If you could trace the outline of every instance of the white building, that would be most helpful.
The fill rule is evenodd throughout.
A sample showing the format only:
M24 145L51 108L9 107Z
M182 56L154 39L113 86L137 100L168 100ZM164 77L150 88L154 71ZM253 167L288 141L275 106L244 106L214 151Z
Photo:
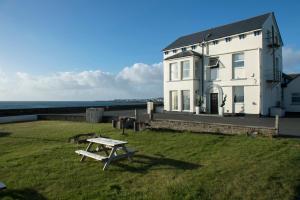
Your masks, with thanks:
M288 113L300 113L300 74L283 74L282 93L285 111Z
M282 63L282 49L283 43L275 17L273 13L268 13L259 16L233 23L184 36L179 38L163 49L164 57L164 110L169 111L176 111L195 112L197 104L200 104L202 112L214 114L233 114L240 113L262 115L269 115L271 107L283 106L283 99L281 91ZM225 107L220 110L223 101L226 96Z

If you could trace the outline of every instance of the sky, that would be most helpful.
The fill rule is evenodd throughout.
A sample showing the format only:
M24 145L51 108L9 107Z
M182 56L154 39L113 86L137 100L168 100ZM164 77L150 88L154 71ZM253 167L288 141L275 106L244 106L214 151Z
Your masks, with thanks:
M0 0L0 101L43 100L106 100L124 98L138 98L161 97L163 88L162 83L162 49L178 37L184 35L251 17L269 12L274 11L279 25L284 43L283 53L284 71L290 73L300 72L300 42L299 37L300 1L294 0L285 1L281 0L258 0L244 1L232 0L220 1L175 0L169 1L163 0L29 0Z

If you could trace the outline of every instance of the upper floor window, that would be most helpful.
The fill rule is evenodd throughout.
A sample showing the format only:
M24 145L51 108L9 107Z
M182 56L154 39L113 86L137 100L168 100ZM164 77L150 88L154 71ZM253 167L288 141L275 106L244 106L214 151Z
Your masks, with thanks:
M178 70L178 64L176 63L171 63L170 66L170 80L178 80L179 79Z
M233 65L234 69L236 67L244 67L244 53L236 53L238 54L233 54Z
M190 63L187 59L187 61L183 61L181 62L182 66L182 79L186 79L190 78Z
M175 49L174 48L173 53L176 53L178 51Z
M239 36L240 41L241 39L245 39L246 35L245 34L242 34L240 35Z
M212 67L218 67L219 62L219 58L217 57L213 57L209 58L209 66Z
M194 44L191 48L193 49L191 50L195 50L197 46L195 45Z
M218 44L218 40L214 40L216 41L213 41L213 45L217 45Z
M294 104L298 104L299 106L300 102L300 93L292 93L291 99L291 103Z
M169 55L167 54L170 52L166 51L164 53L165 55Z
M262 31L254 31L254 36L259 36L261 32Z
M227 42L230 42L232 40L230 39L232 38L229 37L225 38L226 43Z
M182 52L186 51L186 50L185 46L184 48L181 48Z
M234 103L244 103L244 87L242 86L234 86L233 89Z

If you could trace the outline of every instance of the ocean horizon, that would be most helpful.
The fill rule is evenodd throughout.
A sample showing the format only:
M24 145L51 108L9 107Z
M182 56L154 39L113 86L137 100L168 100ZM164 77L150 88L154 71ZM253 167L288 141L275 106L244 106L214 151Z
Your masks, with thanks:
M110 101L0 101L0 110L7 109L22 109L43 108L52 108L71 107L79 107L100 106L104 106L125 105L145 104L145 101L135 101L117 100L114 100Z

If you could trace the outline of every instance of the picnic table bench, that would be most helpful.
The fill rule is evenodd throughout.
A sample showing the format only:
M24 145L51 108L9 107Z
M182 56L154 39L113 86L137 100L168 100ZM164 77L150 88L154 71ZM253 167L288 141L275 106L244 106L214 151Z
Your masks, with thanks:
M126 141L115 140L106 138L98 137L99 138L94 138L86 139L89 143L86 149L87 150L77 150L74 152L82 156L80 161L84 161L85 158L88 157L104 162L104 165L103 170L105 170L109 165L112 161L127 157L131 162L132 157L135 152L135 150L130 149L125 146L128 142ZM93 152L91 149L93 145L93 144L97 145L96 149ZM100 155L99 152L103 152L106 154L104 155Z

